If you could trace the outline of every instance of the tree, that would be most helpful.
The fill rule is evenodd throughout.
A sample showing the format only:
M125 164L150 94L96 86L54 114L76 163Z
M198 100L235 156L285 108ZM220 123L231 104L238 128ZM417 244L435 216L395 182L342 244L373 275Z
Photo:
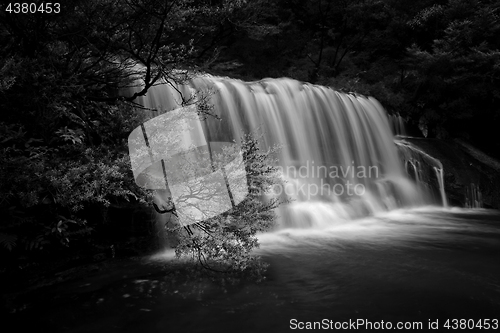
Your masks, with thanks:
M343 70L342 66L347 56L363 43L368 37L387 22L387 6L381 1L335 1L311 0L309 1L291 1L283 2L283 5L288 7L293 16L293 23L297 25L298 29L303 34L302 54L312 66L308 80L316 83L320 77L332 76L337 78Z
M457 136L470 135L470 139L492 153L498 152L498 138L495 130L500 123L500 115L498 111L500 93L499 86L500 41L498 37L500 26L498 22L498 3L489 1L467 1L453 0L442 6L434 6L424 9L411 23L416 30L427 29L429 23L439 28L430 47L423 45L415 44L408 50L413 68L418 74L418 78L415 83L412 103L421 111L416 114L424 123L428 123L430 134L438 137L448 135ZM438 24L434 23L438 19Z
M149 120L142 126L134 130L129 137L130 158L136 184L155 193L155 208L159 214L171 214L162 222L169 231L163 233L166 239L170 235L177 234L179 239L175 246L178 257L188 257L207 269L228 272L248 272L255 273L259 276L263 269L263 264L255 260L251 253L258 245L255 233L267 231L274 226L275 215L274 211L280 203L280 198L269 196L274 185L281 185L281 176L276 165L277 157L273 156L277 148L270 149L266 152L260 152L258 140L249 134L243 137L240 144L209 135L217 124L210 118L200 119L195 107L191 106L170 111ZM176 227L171 226L174 218Z
M111 205L144 205L149 198L147 193L134 186L127 159L126 139L129 132L144 120L134 101L156 84L183 82L210 60L210 54L219 47L212 34L243 5L243 1L133 0L124 1L110 0L70 0L61 5L61 13L10 14L0 7L0 109L0 169L0 213L5 217L0 227L0 243L11 249L13 241L28 248L41 248L42 243L67 245L72 236L86 234L105 220L106 212ZM90 211L98 211L102 214L96 218ZM130 94L130 86L141 86Z
M183 231L179 233L179 242L175 249L178 257L187 258L208 270L233 274L249 273L260 280L267 265L252 253L258 246L257 233L271 230L275 225L276 216L275 209L285 201L277 197L272 197L272 187L283 185L281 176L278 171L274 154L278 148L276 147L265 152L260 152L258 140L251 135L246 135L241 141L242 162L244 165L248 192L243 200L224 213L198 223L183 226L182 223L174 229ZM215 169L225 166L228 161L232 161L239 152L233 148L225 150L214 159L211 164L215 163ZM227 178L231 178L231 170L226 169Z

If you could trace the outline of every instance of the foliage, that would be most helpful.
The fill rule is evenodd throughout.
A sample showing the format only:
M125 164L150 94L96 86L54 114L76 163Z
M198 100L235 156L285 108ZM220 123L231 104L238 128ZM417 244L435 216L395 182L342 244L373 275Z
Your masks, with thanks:
M70 131L66 128L56 132L53 145L44 145L43 140L29 137L23 126L6 125L2 123L0 127L1 132L0 169L0 181L2 185L0 192L0 211L3 217L1 242L8 251L13 249L15 245L24 245L25 250L40 249L49 244L54 245L58 243L67 246L72 238L76 239L89 234L93 229L98 221L87 222L88 209L105 209L114 204L131 201L137 204L145 203L146 194L133 186L133 180L130 174L128 157L123 149L102 144L96 148L85 147L80 129Z
M134 108L134 100L160 81L174 84L190 78L189 68L193 73L211 60L216 51L220 38L215 36L223 23L241 8L243 1L228 1L216 2L184 0L174 1L140 0L69 0L61 4L61 13L13 15L0 8L0 178L0 212L2 216L0 227L0 246L8 250L37 249L67 245L73 239L88 238L105 220L106 213L111 206L129 207L144 206L148 195L134 185L127 155L126 140L131 130L144 120L144 116Z
M178 257L187 258L210 270L215 271L236 274L244 272L251 274L259 279L267 266L252 252L258 247L257 233L271 230L275 224L276 215L274 210L283 202L279 198L273 197L263 200L271 191L272 186L281 183L281 178L278 172L273 155L276 151L277 147L264 152L260 152L258 140L248 134L242 139L241 146L246 173L246 179L249 191L244 200L225 213L199 223L189 226L175 228L179 232L179 243L176 247L176 253ZM235 156L230 152L225 152L216 160L223 161L230 156Z
M500 41L498 37L500 26L498 19L498 7L495 2L483 1L468 1L452 0L444 6L426 8L412 23L415 30L429 29L429 15L439 22L436 37L428 48L415 44L409 49L410 62L416 73L414 101L421 110L417 115L421 117L419 121L428 123L435 136L443 135L443 130L454 136L467 136L492 152L498 152L497 136L493 133L500 122L500 114L497 109L500 102L500 66Z

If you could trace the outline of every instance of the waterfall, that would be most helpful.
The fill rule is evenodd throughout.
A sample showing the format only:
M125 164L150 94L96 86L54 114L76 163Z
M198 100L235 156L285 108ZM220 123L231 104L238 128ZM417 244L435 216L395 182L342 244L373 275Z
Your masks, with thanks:
M443 165L439 160L429 155L408 142L403 140L396 140L395 142L402 160L406 167L406 171L410 178L414 179L421 191L432 194L437 193L443 207L448 207L448 203L445 191Z
M470 184L470 185L466 187L465 200L465 206L468 208L482 208L483 206L482 198L482 194L478 186L477 186L473 183Z
M444 187L444 183L443 168L441 167L435 167L437 166L433 167L436 173L436 174L439 184L440 193L443 206L444 207L448 207L448 204L446 195Z
M393 115L389 115L389 122L394 135L397 136L407 136L407 134L405 124L405 120L399 114L395 114Z
M402 164L386 112L376 99L359 95L339 93L329 88L287 79L267 79L255 82L245 82L232 79L208 76L202 76L191 80L189 84L173 88L166 84L154 86L138 101L145 107L158 110L150 113L150 118L179 107L180 101L196 97L195 91L216 91L210 98L210 102L214 107L213 111L220 119L209 117L203 120L212 141L239 141L244 133L262 133L261 148L266 149L276 144L282 145L279 157L279 164L286 186L273 189L276 195L286 194L293 202L282 207L278 213L282 227L320 227L351 220L356 218L402 207L417 206L433 202L429 191L408 176ZM416 179L423 178L413 163ZM442 164L432 161L436 165L442 170Z

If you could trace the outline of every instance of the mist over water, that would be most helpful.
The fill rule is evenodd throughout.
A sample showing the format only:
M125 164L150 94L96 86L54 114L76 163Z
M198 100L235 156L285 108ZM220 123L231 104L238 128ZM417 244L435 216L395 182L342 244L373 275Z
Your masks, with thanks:
M461 208L453 208L449 209L433 206L426 206L418 208L394 210L355 220L326 225L322 228L306 229L287 228L272 233L260 235L259 239L262 245L259 253L271 253L277 251L292 251L299 243L308 244L308 240L312 240L311 247L323 247L325 242L332 251L338 246L340 250L345 242L359 243L366 247L388 246L413 247L418 244L420 246L438 247L442 245L455 243L461 240L473 241L477 236L489 235L493 236L498 233L498 225L487 221L491 220L495 221L495 211L483 210L473 210ZM473 220L478 223L467 223L468 220ZM486 222L480 222L483 217ZM488 241L484 240L486 245Z

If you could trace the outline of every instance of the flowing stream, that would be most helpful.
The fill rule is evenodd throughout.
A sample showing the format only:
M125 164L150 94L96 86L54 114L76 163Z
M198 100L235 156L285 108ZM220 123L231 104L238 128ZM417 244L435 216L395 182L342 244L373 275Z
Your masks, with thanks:
M360 324L357 329L371 331L383 323L409 325L416 331L427 330L430 322L439 324L439 331L445 331L446 320L468 320L468 325L489 319L490 325L500 318L500 213L495 211L429 207L400 209L321 229L289 228L260 236L261 248L257 251L270 266L265 280L259 283L242 283L222 286L207 279L191 279L183 275L172 274L173 254L169 249L150 258L118 261L97 272L91 272L74 281L40 292L40 302L21 314L16 326L20 331L35 330L60 332L289 332L292 328L311 323L342 325L353 321Z

